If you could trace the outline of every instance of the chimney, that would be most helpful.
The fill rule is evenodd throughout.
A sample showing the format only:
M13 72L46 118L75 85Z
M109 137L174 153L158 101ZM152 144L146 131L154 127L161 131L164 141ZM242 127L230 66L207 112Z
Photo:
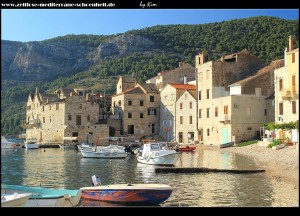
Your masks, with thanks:
M291 34L289 37L289 52L293 50L293 39Z
M179 62L179 67L183 66L185 63L183 62Z
M183 80L184 83L182 84L187 84L187 76L185 74Z

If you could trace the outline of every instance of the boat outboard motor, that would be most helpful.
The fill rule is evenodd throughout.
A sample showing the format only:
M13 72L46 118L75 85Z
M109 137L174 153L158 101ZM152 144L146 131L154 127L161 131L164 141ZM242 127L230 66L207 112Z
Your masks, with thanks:
M99 177L95 175L93 175L92 178L93 184L94 186L98 186L101 185L101 181Z

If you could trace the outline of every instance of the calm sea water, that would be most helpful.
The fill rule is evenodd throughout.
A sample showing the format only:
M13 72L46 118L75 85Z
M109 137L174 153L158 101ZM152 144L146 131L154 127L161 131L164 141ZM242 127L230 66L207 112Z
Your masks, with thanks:
M172 186L173 192L169 199L160 206L191 206L195 207L228 206L234 206L238 207L249 206L278 206L293 205L293 193L286 197L280 195L281 192L288 193L286 185L273 187L265 173L247 174L209 173L185 174L176 174L174 173L162 174L155 173L155 166L141 164L133 157L129 157L125 159L103 159L83 158L78 150L69 148L55 149L47 148L49 149L36 149L32 150L20 149L15 150L9 149L1 149L1 183L14 184L32 186L40 186L50 188L59 188L76 189L92 185L91 177L95 174L99 176L103 185L107 184L126 183L155 183L168 184ZM176 167L202 167L232 169L256 169L258 168L254 162L248 158L235 154L223 152L204 150L198 150L193 153L181 153L181 158L176 162ZM93 201L82 201L80 206L105 206L109 204Z

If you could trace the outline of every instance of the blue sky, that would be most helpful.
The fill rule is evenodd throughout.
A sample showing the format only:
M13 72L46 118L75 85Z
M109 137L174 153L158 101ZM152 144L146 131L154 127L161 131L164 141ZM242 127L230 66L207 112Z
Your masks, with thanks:
M104 9L29 9L1 9L1 39L8 40L25 42L32 41L38 41L68 34L85 34L106 35L123 33L129 30L145 28L157 25L180 24L201 24L257 16L273 16L285 19L299 19L299 9L256 9L252 10L248 9L237 9L231 10L211 9L207 10L201 9L157 9L153 10L133 9Z

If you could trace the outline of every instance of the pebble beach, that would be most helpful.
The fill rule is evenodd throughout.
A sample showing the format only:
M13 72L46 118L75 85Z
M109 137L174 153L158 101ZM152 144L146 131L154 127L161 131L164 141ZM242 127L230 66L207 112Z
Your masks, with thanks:
M279 184L284 185L288 192L290 193L286 193L285 191L277 191L273 192L278 194L276 195L282 197L288 196L292 196L293 198L290 203L286 203L286 205L282 205L282 202L279 206L299 206L299 149L295 146L287 146L284 148L278 150L274 150L270 148L263 147L256 144L246 146L242 147L238 147L220 148L216 146L209 146L201 145L196 148L199 149L203 149L219 151L223 151L235 153L244 155L244 156L252 158L261 169L265 169L267 174L270 178L270 184L274 185L274 189Z

